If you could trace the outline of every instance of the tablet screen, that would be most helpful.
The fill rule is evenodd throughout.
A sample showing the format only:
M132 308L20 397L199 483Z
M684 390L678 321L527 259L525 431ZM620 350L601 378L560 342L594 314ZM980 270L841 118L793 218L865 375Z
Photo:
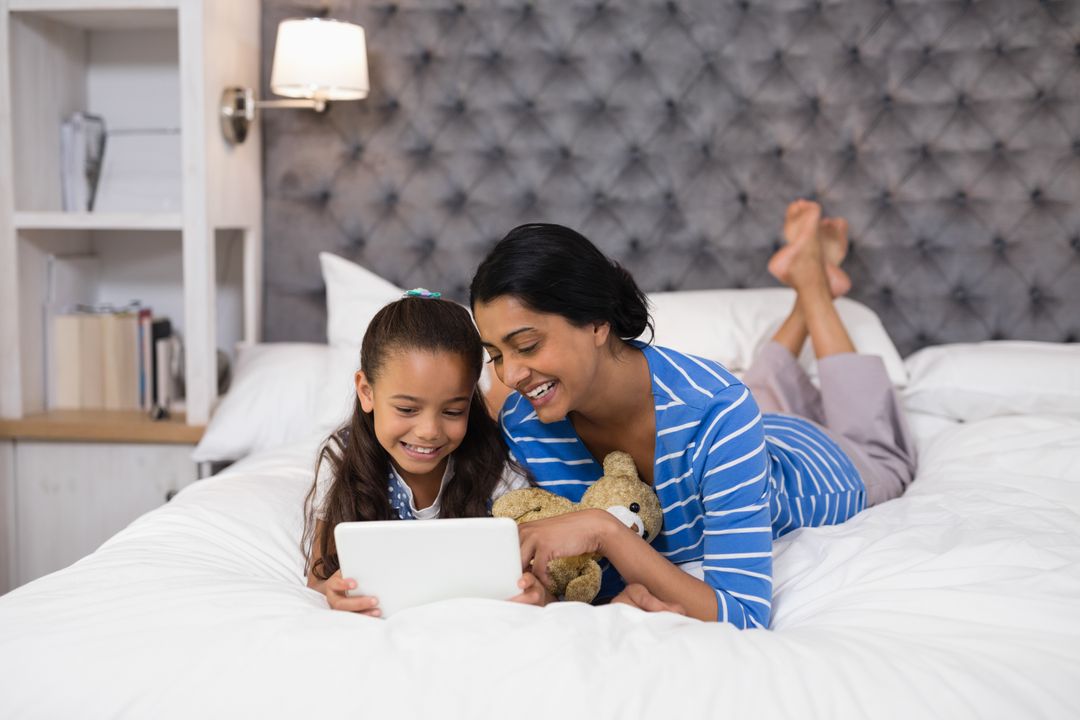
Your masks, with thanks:
M358 588L349 595L374 595L384 618L404 609L445 599L468 598L508 599L520 593L517 583L522 573L516 522L507 518L465 518L411 521L396 520L340 523L335 528L335 540L343 577L355 579Z

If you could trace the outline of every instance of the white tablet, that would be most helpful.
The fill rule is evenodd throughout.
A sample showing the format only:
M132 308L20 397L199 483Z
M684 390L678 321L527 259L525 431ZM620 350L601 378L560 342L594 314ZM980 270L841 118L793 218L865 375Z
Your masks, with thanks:
M404 609L440 600L456 598L508 599L520 593L517 583L522 574L517 525L510 518L469 518L457 519L376 521L339 523L335 528L335 541L343 577L355 579L358 587L348 595L372 595L378 598L382 616L387 617Z

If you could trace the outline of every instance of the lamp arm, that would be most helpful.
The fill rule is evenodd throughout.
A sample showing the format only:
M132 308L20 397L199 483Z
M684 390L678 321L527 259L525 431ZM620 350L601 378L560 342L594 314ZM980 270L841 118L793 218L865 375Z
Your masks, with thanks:
M322 112L326 109L327 102L326 98L266 100L257 100L251 88L231 86L224 89L221 96L219 112L221 128L226 141L234 145L243 143L255 118L257 109L302 108Z
M254 103L256 109L302 108L315 110L317 112L321 112L325 110L327 104L326 100L320 98L304 99L300 98L296 99L268 100L256 100Z

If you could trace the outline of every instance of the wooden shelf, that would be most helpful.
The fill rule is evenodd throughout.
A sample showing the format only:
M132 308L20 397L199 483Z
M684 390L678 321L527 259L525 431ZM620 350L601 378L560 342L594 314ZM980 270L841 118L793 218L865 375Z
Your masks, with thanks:
M206 427L186 425L184 414L173 414L168 420L152 421L143 411L67 410L55 410L43 414L31 415L18 419L0 419L0 439L85 442L196 444L201 438Z
M54 211L56 212L17 212L14 216L15 228L23 230L171 230L178 231L182 230L182 216L178 213L103 213Z

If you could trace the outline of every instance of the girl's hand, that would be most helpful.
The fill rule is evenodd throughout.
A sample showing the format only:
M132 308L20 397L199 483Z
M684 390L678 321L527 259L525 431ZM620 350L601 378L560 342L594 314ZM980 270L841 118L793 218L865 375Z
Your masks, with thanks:
M624 590L612 600L612 603L622 603L649 612L670 612L682 615L687 615L685 608L680 603L666 603L655 596L642 584L635 583L626 586Z
M358 613L373 617L381 617L381 612L378 607L378 598L371 596L348 596L346 591L357 588L356 580L342 578L340 569L325 581L323 590L331 609Z
M589 553L602 553L604 538L611 529L629 531L614 516L603 510L590 509L568 513L550 518L526 523L519 526L519 536L523 571L531 571L545 588L551 584L547 568L549 561L559 557L569 557Z
M523 591L518 595L510 599L510 601L526 604L534 605L542 607L549 603L557 600L557 598L549 592L533 573L526 571L518 582L518 587Z

